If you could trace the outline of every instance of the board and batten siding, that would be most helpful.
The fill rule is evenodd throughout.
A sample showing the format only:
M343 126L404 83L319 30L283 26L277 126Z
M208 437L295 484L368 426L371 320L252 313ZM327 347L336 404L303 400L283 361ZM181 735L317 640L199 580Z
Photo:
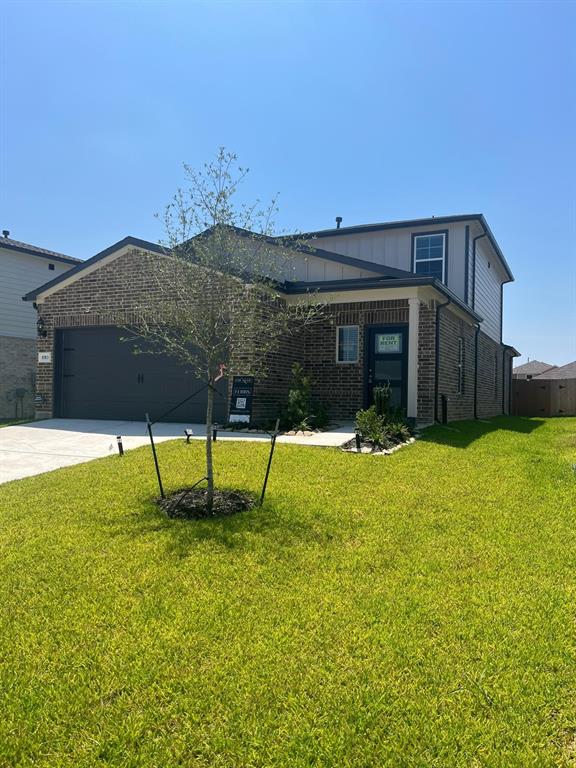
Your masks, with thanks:
M447 287L463 300L465 299L465 223L459 223L393 229L362 233L354 233L315 238L311 243L316 247L366 261L372 261L376 263L412 272L412 235L440 231L448 231L448 264Z
M481 240L477 242L475 272L473 296L473 308L483 319L481 326L482 331L496 341L501 342L502 295L501 290L502 283L507 279L498 259L493 255L491 248Z
M292 258L291 262L292 270L285 275L286 279L300 281L322 281L352 279L365 278L379 276L379 272L373 272L348 265L342 264L312 255L295 254Z
M36 312L32 302L23 302L22 297L27 293L67 271L74 265L56 261L51 261L47 258L24 253L1 247L0 242L0 336L32 339L36 337ZM49 270L49 264L53 264L55 269Z

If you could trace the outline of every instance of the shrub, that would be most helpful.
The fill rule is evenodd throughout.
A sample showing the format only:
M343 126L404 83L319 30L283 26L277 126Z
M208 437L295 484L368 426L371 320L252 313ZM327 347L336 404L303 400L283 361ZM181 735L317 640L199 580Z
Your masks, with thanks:
M376 407L373 405L368 408L357 412L355 422L356 428L363 438L369 440L376 445L382 445L387 437L387 428L384 417L376 412Z
M309 425L308 423L311 413L311 390L309 377L305 375L303 367L300 363L295 362L292 367L293 382L288 394L287 403L281 418L283 428L291 429L308 429Z
M373 400L376 413L380 416L386 417L389 412L391 392L390 384L388 382L381 386L374 387L373 392Z
M392 422L387 424L387 428L390 438L399 442L405 442L411 437L411 433L409 428L404 422L400 421Z
M281 425L283 429L292 429L303 431L315 428L322 429L328 425L328 414L326 406L321 403L312 403L310 378L304 372L301 363L295 362L292 367L293 382L288 394L287 403L281 416Z

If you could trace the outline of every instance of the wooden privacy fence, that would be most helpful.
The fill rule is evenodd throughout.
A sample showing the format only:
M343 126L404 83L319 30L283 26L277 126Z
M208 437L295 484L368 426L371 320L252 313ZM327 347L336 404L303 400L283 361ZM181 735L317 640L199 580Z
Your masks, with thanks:
M512 394L512 414L518 416L576 416L576 379L523 380L519 379L513 379Z

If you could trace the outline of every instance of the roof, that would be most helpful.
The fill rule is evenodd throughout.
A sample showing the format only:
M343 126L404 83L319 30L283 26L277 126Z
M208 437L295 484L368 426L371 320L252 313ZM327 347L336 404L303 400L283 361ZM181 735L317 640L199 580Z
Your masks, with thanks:
M0 240L0 247L19 252L25 253L55 261L67 263L82 263L80 259L72 257L47 249L25 243L3 236Z
M555 365L545 363L537 360L533 360L528 362L513 369L513 374L527 375L536 376L556 367Z
M508 281L514 281L513 275L501 249L496 240L483 214L478 213L394 221L327 229L292 235L293 239L317 238L356 234L419 226L431 226L470 221L477 221L483 229L489 241L502 263L508 277Z
M163 248L157 244L130 236L128 236L93 256L85 261L81 261L73 268L51 280L23 296L23 300L28 301L34 301L38 295L75 275L103 259L107 256L124 247L130 245L160 254L166 252Z
M367 271L392 277L410 277L413 273L400 269L353 257L314 247L307 242L297 242L298 236L293 235L283 236L270 236L257 233L236 226L226 225L240 236L261 239L276 246L289 248L298 252ZM211 227L198 235L203 237L215 228Z
M563 366L556 366L533 378L540 380L556 379L554 380L563 379L576 379L576 360Z
M436 279L424 276L419 276L408 273L408 278L388 277L384 276L371 278L356 278L341 280L335 280L308 282L286 282L281 289L288 294L301 294L317 292L330 292L362 290L378 288L415 287L432 287L467 314L477 322L482 322L483 318L474 311L470 306L465 303L442 283Z
M25 295L23 299L27 301L34 301L38 295L75 275L123 247L132 246L160 254L166 253L166 249L157 244L131 236L128 236L88 259L78 263L76 267L46 283ZM402 270L346 256L317 248L307 244L291 244L286 246L297 251L338 263L354 267L387 277L410 278L412 273ZM262 238L276 246L282 246L281 238L274 238L233 227L234 231L240 236ZM210 232L211 228L200 234L204 236Z

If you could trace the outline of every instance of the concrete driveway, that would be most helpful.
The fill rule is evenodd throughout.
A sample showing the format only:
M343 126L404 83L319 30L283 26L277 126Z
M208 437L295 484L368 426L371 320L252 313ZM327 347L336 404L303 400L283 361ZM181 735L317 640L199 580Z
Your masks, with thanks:
M149 444L145 422L66 419L51 419L26 424L0 428L0 483L42 473L118 453L116 435L122 435L124 449L127 450ZM279 436L278 441L303 445L338 446L352 437L351 427L347 425L331 432L325 432L314 435ZM195 439L202 439L205 434L205 424L159 423L154 425L154 439L158 442L179 438L184 440L184 429L193 429ZM218 432L218 440L269 440L269 436L264 433L244 432Z

